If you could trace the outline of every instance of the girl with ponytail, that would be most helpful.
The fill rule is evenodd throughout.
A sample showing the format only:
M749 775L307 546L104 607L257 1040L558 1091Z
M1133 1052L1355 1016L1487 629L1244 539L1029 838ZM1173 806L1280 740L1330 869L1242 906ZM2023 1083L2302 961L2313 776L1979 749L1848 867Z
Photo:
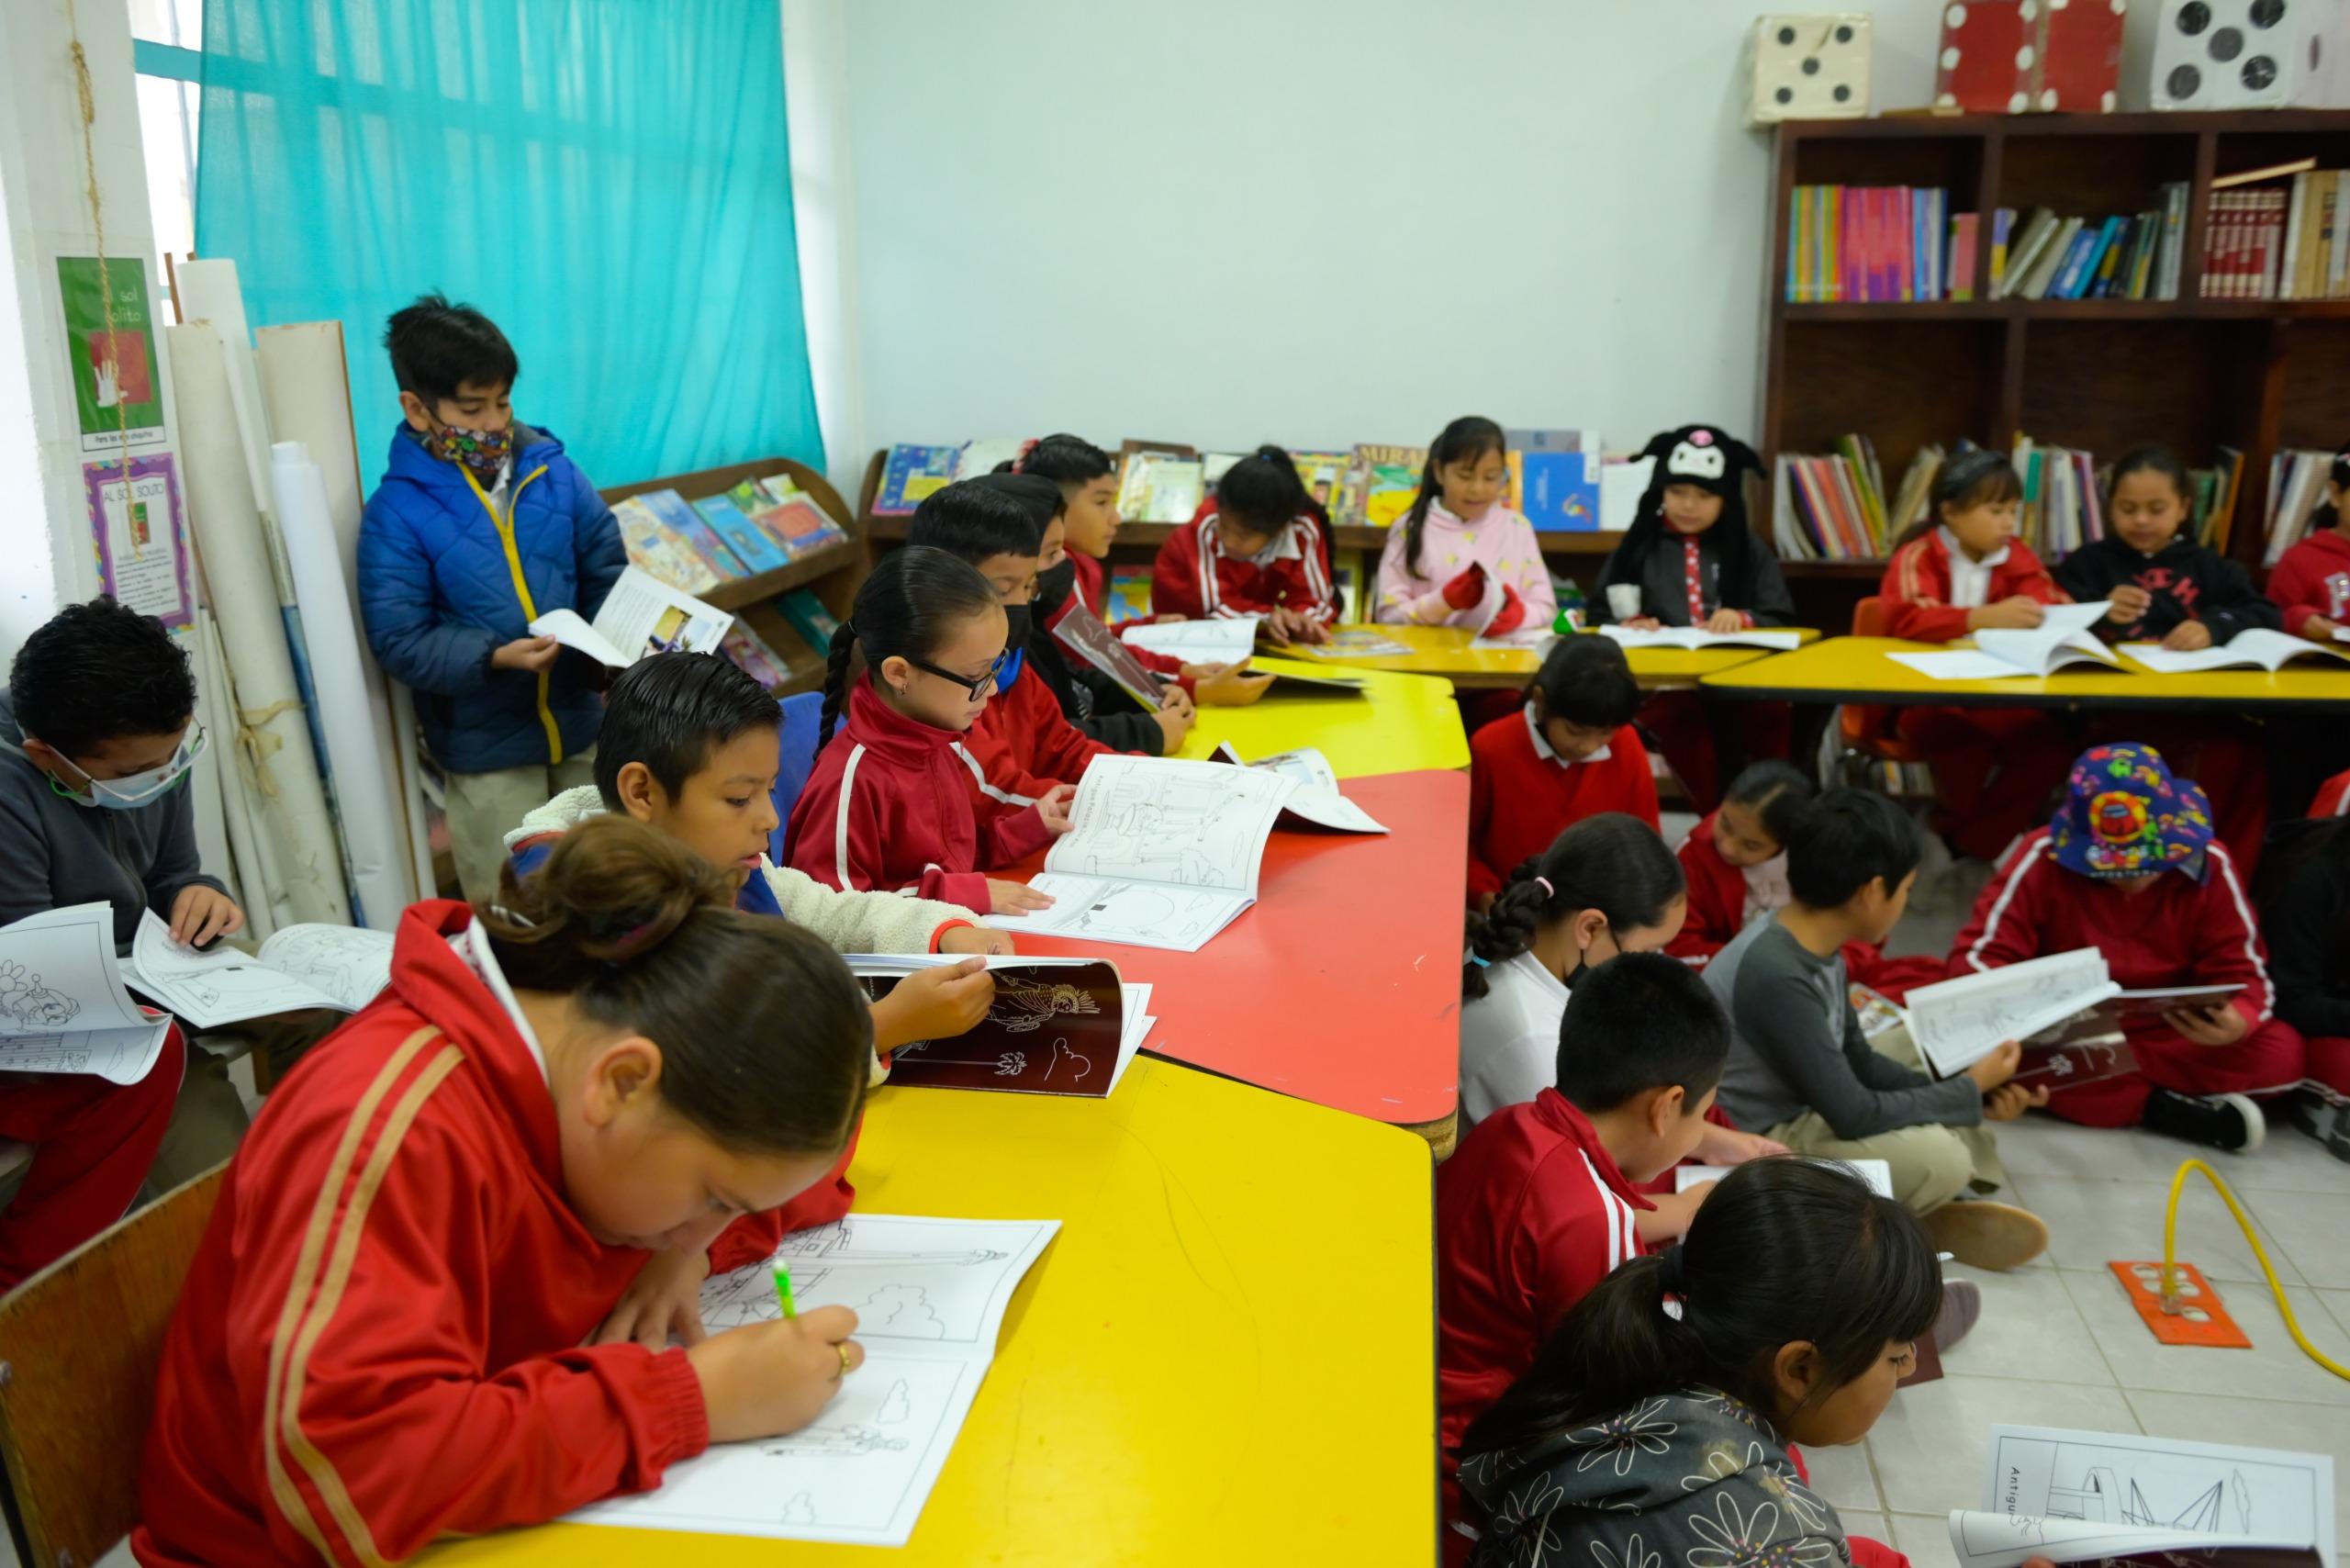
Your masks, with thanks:
M1161 620L1259 615L1261 634L1277 644L1327 642L1338 608L1331 566L1329 525L1326 512L1307 492L1287 451L1269 443L1232 465L1190 521L1172 530L1160 547L1153 574L1153 608Z
M836 1305L705 1336L696 1308L705 1275L764 1261L791 1227L837 1219L846 1206L821 1179L853 1136L866 1089L872 1035L865 996L838 957L801 926L734 910L730 880L656 829L608 814L565 833L543 868L486 906L424 902L401 916L387 990L306 1059L291 1091L272 1096L229 1167L163 1350L133 1549L144 1562L407 1560L443 1536L537 1524L619 1492L648 1489L710 1443L778 1436L811 1421L862 1361L853 1313Z
M971 565L946 550L912 545L884 555L860 587L850 617L832 637L817 760L787 824L786 860L826 885L845 890L902 891L1001 914L1048 907L1050 897L983 872L1011 865L1068 831L1071 786L1060 785L1033 801L992 790L961 740L996 691L1010 658L1007 616L995 588Z
M1502 502L1508 485L1507 442L1499 424L1473 415L1449 422L1431 444L1417 495L1399 527L1390 531L1381 559L1377 619L1383 622L1457 626L1500 637L1522 629L1547 630L1556 617L1555 592L1533 528L1524 517Z
M1679 1247L1624 1262L1582 1298L1544 1342L1530 1371L1470 1425L1458 1448L1466 1518L1455 1528L1479 1538L1468 1561L1478 1568L1537 1562L1624 1564L1706 1561L1709 1548L1726 1560L1836 1565L1885 1551L1848 1541L1835 1509L1804 1483L1789 1445L1850 1445L1866 1435L1915 1361L1915 1341L1934 1326L1944 1303L1937 1257L1915 1217L1841 1168L1789 1158L1743 1165L1718 1183Z

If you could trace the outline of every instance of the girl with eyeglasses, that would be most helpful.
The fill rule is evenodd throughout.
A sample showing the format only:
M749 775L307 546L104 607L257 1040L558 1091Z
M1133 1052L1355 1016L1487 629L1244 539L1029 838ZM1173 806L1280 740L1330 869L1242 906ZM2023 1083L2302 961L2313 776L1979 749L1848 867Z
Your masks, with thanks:
M970 788L980 768L961 741L1002 681L1008 662L1008 620L996 590L971 565L944 550L912 545L883 557L858 590L851 619L831 639L818 759L789 818L786 850L789 865L829 885L848 890L914 890L921 896L1000 914L1049 906L1050 899L1017 883L983 875L1027 857L1069 829L1072 786L1061 785L1033 802L997 799Z

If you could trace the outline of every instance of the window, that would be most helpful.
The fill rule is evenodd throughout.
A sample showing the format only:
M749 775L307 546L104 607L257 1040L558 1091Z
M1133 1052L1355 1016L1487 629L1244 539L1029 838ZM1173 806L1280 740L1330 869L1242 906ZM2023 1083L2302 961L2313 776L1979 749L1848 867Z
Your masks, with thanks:
M169 272L164 258L190 255L194 242L193 207L199 112L204 0L128 0L133 45L137 96L155 249L150 288L158 295L164 291Z

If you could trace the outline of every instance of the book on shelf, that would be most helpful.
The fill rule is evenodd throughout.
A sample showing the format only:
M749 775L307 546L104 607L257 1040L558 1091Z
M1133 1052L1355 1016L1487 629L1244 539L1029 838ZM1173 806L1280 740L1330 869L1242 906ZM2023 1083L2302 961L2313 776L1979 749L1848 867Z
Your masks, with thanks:
M804 588L787 593L776 601L776 609L821 659L828 659L833 636L840 623L811 590Z
M1358 490L1360 504L1352 515L1362 526L1387 528L1409 510L1418 491L1427 455L1425 448L1382 444L1358 444L1354 450L1354 467L1359 475Z
M916 446L900 445L891 447L881 466L881 487L873 496L874 517L910 517L924 497L955 482L955 460L964 453L960 446Z
M2276 188L2214 190L2211 194L2202 295L2210 298L2278 299L2287 225L2296 189Z
M750 573L756 574L782 568L789 564L789 554L772 538L760 529L729 494L700 498L691 503Z
M1105 590L1104 622L1116 627L1134 621L1149 619L1152 614L1152 566L1146 565L1112 565Z
M2264 566L2274 568L2287 551L2307 535L2313 513L2325 501L2333 461L2333 453L2305 449L2278 451L2271 459Z
M1537 532L1595 532L1598 527L1600 470L1603 459L1598 433L1573 430L1515 430L1505 432L1511 485L1509 506L1523 514Z
M2020 434L2009 457L2023 489L2017 537L2051 565L2073 551L2106 536L2099 487L2093 456L2087 452L2037 443L2029 435Z
M2184 225L2186 185L2180 184L2164 187L2164 206L2130 214L2082 217L2065 216L2042 207L2020 218L2014 209L2001 209L1997 218L2012 232L2006 245L1996 245L1991 268L1992 297L2027 299L2175 298L2178 237Z
M2218 463L2210 468L2191 470L2193 523L2198 542L2224 554L2232 531L2233 511L2241 488L2244 453L2239 449L2223 445L2217 448ZM2277 493L2272 484L2272 498Z
M835 521L809 496L802 492L751 514L751 521L791 559L796 561L826 547L846 542L847 534Z
M688 540L674 531L662 513L651 506L643 497L629 497L615 504L613 511L630 563L672 587L688 593L699 594L717 588L724 579L712 570Z
M1349 477L1353 461L1351 452L1318 451L1292 451L1292 458L1307 494L1327 510L1334 524L1342 522L1341 512L1347 503Z
M711 573L722 581L733 580L751 575L751 570L733 552L712 526L683 496L672 488L646 492L639 498L660 518L666 526L698 555Z
M1885 557L1890 537L1885 507L1882 471L1872 442L1863 435L1839 437L1832 454L1820 455L1781 454L1774 491L1774 542L1782 558L1798 560L1874 560Z
M1937 187L1798 185L1791 196L1788 230L1786 299L1798 303L1870 303L1940 299L1950 290L1956 230L1949 207L1949 193ZM1971 288L1972 259L1965 274Z
M1202 460L1153 450L1139 450L1125 458L1117 500L1119 513L1129 521L1161 523L1187 523L1198 510L1205 495Z
M789 664L779 654L744 622L738 619L724 636L720 650L722 655L757 681L770 695L779 695L792 678Z
M1979 215L1974 212L1951 215L1948 272L1945 276L1944 295L1953 301L1972 301L1975 297L1974 283L1978 257Z

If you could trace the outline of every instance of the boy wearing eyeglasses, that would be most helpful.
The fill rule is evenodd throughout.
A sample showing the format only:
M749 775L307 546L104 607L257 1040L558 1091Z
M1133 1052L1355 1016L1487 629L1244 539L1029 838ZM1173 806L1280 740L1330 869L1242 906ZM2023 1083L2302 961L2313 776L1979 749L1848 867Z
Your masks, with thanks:
M103 902L111 905L117 948L127 952L146 911L169 922L174 940L203 946L241 929L245 917L220 882L201 871L186 774L205 746L187 657L159 622L104 597L65 609L25 641L0 697L0 925L55 909ZM0 1291L12 1286L120 1217L139 1192L172 1125L188 1054L176 1026L144 1080L123 1086L86 1073L0 1074L0 1137L36 1147L21 1187L0 1213ZM217 1070L187 1075L190 1095L172 1162L190 1175L230 1153L246 1118L233 1089ZM14 963L0 966L0 1028L9 995L39 989L42 978Z

